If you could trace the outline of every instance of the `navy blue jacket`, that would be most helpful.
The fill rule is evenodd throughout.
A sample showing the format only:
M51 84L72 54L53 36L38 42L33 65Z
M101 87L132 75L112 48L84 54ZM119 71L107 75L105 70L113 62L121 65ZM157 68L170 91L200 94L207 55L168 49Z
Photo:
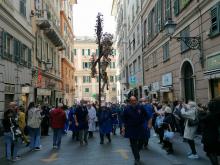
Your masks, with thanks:
M133 105L128 105L125 109L123 113L123 121L125 129L125 136L126 138L139 139L144 139L146 136L146 129L144 128L144 124L146 121L148 117L147 113L142 105L136 104L138 105L132 106Z

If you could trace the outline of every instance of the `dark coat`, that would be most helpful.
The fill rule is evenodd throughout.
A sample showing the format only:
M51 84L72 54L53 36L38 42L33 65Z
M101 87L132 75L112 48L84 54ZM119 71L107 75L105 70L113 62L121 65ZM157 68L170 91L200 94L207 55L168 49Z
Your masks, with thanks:
M143 106L138 104L134 106L130 105L128 105L125 109L123 113L123 121L125 129L125 136L126 138L139 139L144 139L146 136L146 131L144 127L144 125L148 117L148 116Z
M80 125L76 128L79 130L88 129L88 111L86 107L84 106L77 106L76 108L75 115L77 119L77 121L79 124Z
M105 107L101 107L101 108L100 112L99 110L97 114L99 125L99 132L102 134L106 134L111 132L112 130L112 113L109 108Z
M165 113L165 116L163 122L163 128L165 129L169 129L171 127L172 130L169 131L173 131L174 132L176 127L175 118L173 114L171 113Z
M204 145L204 151L208 153L216 153L220 154L220 119L220 112L216 113L209 113L201 118L200 119L202 127L202 141Z

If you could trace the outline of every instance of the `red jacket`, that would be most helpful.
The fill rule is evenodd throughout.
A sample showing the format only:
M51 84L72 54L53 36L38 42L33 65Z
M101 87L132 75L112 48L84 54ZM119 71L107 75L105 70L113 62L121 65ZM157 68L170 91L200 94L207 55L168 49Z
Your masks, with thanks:
M51 127L54 128L64 128L64 127L66 120L66 116L65 112L61 109L59 108L57 108L53 110L50 112L51 123Z

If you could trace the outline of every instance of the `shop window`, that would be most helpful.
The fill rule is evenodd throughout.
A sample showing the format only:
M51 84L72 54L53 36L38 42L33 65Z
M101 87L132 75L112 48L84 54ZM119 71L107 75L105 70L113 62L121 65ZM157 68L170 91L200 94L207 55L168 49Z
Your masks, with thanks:
M211 79L210 83L211 89L211 94L212 98L216 98L216 97L220 96L220 79Z

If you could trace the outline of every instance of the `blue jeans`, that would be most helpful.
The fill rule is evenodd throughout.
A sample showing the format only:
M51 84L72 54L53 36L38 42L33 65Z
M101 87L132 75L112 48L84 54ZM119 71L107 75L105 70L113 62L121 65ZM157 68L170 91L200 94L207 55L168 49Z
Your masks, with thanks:
M4 135L4 139L6 147L6 157L9 161L11 159L11 155L13 156L12 159L15 159L17 155L19 144L20 141L18 140L17 142L13 142L13 141L12 133L10 132L5 132ZM13 154L12 151L12 144L14 144L13 150Z
M37 148L35 147L40 147L40 128L31 128L30 126L29 130L30 138L30 143L29 147L32 149Z
M58 146L56 147L60 148L62 135L63 133L63 128L53 128L53 146Z

